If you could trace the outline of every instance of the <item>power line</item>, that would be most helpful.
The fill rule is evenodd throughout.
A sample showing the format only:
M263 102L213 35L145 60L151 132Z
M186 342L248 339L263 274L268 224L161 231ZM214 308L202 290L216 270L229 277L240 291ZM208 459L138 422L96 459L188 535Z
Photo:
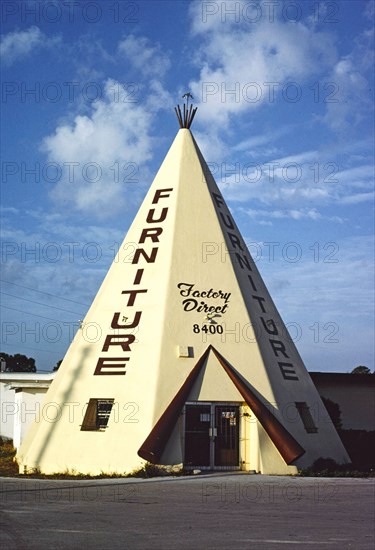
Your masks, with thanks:
M44 319L61 323L62 321L43 316L33 313L22 310L21 310L0 304L0 307L3 308L15 311L33 316L39 317Z
M80 313L70 311L72 310L67 310L63 308L59 308L59 307L41 303L33 300L28 299L18 296L13 295L5 292L1 292L1 294L26 301L36 304L56 309L70 313L81 316L82 314Z
M34 351L50 353L56 353L56 351L46 350L38 348L34 348L26 346L21 346L18 344L11 344L3 343L1 344L2 348L4 346L13 347L17 346L17 348L25 349L29 349Z
M1 282L13 285L22 288L36 292L37 292L53 297L81 305L88 307L89 307L89 305L78 302L77 301L65 298L36 289L8 281L7 281L0 279Z

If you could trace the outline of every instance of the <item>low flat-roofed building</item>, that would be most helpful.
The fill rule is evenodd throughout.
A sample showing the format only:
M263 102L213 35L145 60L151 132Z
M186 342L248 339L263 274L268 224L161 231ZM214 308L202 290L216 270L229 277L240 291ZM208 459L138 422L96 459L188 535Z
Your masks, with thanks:
M30 373L0 372L0 391L1 413L0 436L5 439L12 439L14 446L18 449L30 425L43 413L42 404L46 393L56 373Z
M321 397L328 399L339 405L341 413L342 429L347 430L362 430L371 431L375 430L375 375L365 374L333 373L317 372L310 372L311 377Z

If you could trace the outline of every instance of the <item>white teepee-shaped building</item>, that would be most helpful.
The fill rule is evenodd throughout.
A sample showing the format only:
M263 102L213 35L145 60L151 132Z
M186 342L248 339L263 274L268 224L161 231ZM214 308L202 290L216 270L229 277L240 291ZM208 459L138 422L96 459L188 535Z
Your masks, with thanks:
M166 465L183 463L186 468L249 470L278 474L297 472L295 467L306 467L319 457L330 457L339 462L349 462L349 458L240 234L234 221L189 129L190 122L180 120L180 129L142 204L114 261L59 369L46 397L40 417L30 430L17 455L21 473L36 468L45 473L63 472L69 470L92 474L129 471L140 466L145 460Z

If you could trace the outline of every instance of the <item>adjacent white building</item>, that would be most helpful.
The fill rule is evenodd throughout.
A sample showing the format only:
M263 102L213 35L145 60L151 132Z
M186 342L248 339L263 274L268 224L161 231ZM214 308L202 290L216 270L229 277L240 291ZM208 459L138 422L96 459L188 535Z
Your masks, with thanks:
M14 446L18 449L26 434L30 426L34 421L38 421L43 413L42 408L42 404L55 373L44 374L38 373L22 373L0 372L0 395L1 411L0 436L6 439L12 439Z

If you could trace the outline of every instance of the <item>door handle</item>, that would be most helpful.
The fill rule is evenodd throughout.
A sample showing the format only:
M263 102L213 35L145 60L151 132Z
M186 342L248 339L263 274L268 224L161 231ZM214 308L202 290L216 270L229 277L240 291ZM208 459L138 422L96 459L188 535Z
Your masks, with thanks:
M217 435L217 428L209 428L209 436L212 437L216 437Z

